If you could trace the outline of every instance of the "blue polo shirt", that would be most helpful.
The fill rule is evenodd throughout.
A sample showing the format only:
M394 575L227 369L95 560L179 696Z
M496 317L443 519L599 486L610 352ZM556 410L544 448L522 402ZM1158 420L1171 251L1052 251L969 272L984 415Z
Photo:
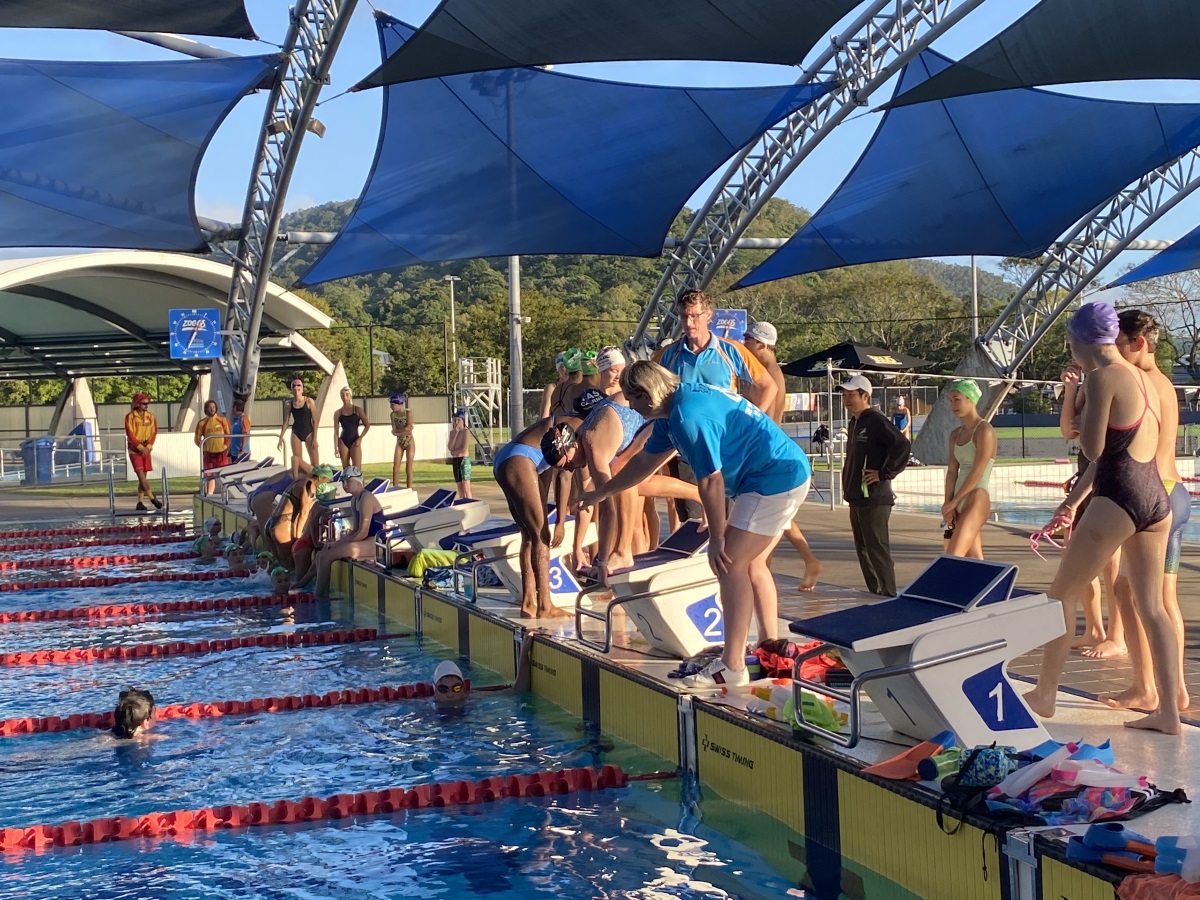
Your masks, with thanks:
M662 453L675 448L692 468L699 480L721 471L727 496L732 498L750 492L766 495L782 494L805 484L811 476L811 466L803 450L766 415L743 397L708 385L684 383L679 386L673 396L671 412L667 418L657 420L645 447L647 453Z
M740 344L713 334L707 346L697 354L690 350L682 338L662 350L656 361L679 377L683 383L703 383L727 390L737 390L737 380L756 381L765 371L761 364Z

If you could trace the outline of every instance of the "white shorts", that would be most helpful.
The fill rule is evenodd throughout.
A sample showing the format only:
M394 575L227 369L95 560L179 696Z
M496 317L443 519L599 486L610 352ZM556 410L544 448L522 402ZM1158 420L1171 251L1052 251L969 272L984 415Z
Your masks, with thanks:
M793 520L809 491L811 478L804 484L785 493L768 495L751 492L741 494L735 499L727 521L727 525L755 534L774 537L780 535Z

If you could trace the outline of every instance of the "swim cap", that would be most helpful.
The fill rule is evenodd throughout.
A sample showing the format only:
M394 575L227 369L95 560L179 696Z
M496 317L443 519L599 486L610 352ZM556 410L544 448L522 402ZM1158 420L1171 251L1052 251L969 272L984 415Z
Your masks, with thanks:
M465 681L464 677L460 668L456 663L450 660L442 660L435 669L432 678L432 683L435 684L444 677L453 676Z
M337 490L336 485L329 483L318 485L315 494L317 500L322 501L333 500L336 496Z
M559 352L555 358L555 365L556 367L564 365L564 361L566 356L566 352Z
M389 402L393 404L402 404L406 402L405 394L398 393L394 393L389 398Z
M227 554L232 551L240 550L242 549L240 545L236 543L232 542L227 542L223 548L223 552Z
M554 426L543 435L540 442L541 450L546 462L551 466L556 466L576 443L576 431L571 425L564 423Z
M598 370L596 360L598 355L596 351L586 351L583 355L583 362L582 366L583 374L588 375L598 374Z
M1114 307L1107 302L1098 301L1085 304L1071 317L1067 327L1068 333L1073 340L1086 345L1099 345L1114 344L1119 331L1119 319Z
M219 526L221 525L221 520L215 516L209 516L204 523L203 528L206 532L211 530L214 525Z
M457 408L453 414L453 418L466 419L466 412L464 408Z
M311 476L314 477L328 479L332 479L334 475L334 471L331 465L325 464L319 464L312 467Z
M563 364L567 371L571 373L578 372L581 370L583 362L583 353L576 348L572 347L565 350Z
M362 473L361 468L351 465L344 468L342 473L344 481L351 478L362 479Z
M574 407L577 413L581 415L587 415L595 405L605 399L605 394L601 391L595 388L589 388L581 393L574 403Z
M274 562L274 558L273 554L269 551L264 550L256 553L256 559L259 560L266 559Z
M979 386L974 380L968 379L959 379L952 382L949 386L949 390L958 392L968 399L973 403L978 403L982 396L982 392Z
M277 565L270 573L273 578L281 574L289 574L289 570L285 567L281 565Z
M614 346L610 346L602 349L596 359L596 365L599 371L605 371L615 366L622 366L626 365L626 360L620 349Z
M140 392L133 395L131 402L132 405L136 405L142 402L151 402L151 397L147 394L143 392Z

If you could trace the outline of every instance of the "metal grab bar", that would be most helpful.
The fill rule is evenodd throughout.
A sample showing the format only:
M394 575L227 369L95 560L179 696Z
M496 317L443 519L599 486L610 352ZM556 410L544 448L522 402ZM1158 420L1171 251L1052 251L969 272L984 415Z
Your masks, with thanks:
M1008 645L1006 640L998 639L988 643L945 653L914 662L882 667L861 673L853 679L848 690L840 690L799 676L802 663L831 649L840 650L847 649L825 642L795 658L792 690L794 711L792 727L826 739L847 748L855 748L861 737L861 696L864 685L887 677L910 674L997 650L1005 649ZM810 723L804 718L801 693L804 688L816 694L849 704L846 735Z
M167 467L164 466L161 471L161 477L163 501L163 507L162 511L163 521L167 522L170 511L170 493Z
M465 563L470 563L471 593L468 599L471 603L475 603L478 596L478 572L481 567L496 562L520 558L520 550L514 553L500 554L492 556L482 556L475 558L477 554L481 554L485 551L476 550L459 553L454 560L452 567L456 572Z
M585 645L606 654L612 650L612 613L615 608L636 601L651 598L659 598L688 591L698 587L717 585L719 580L714 577L660 590L640 592L623 598L615 598L607 604L604 613L582 607L582 600L587 596L610 589L608 585L598 584L580 590L576 596L575 613L576 640ZM582 617L604 622L604 642L597 642L585 637L582 630ZM723 612L718 589L717 600Z
M116 514L116 503L115 480L113 471L110 468L108 482L108 493L110 508L110 516L115 522Z

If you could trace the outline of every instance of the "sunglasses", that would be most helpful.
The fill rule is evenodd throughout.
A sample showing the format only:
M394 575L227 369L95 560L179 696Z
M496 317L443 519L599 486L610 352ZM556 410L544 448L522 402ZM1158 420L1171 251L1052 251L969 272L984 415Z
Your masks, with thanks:
M462 682L456 682L453 686L441 684L436 685L437 692L442 694L451 693L462 693L464 686Z

